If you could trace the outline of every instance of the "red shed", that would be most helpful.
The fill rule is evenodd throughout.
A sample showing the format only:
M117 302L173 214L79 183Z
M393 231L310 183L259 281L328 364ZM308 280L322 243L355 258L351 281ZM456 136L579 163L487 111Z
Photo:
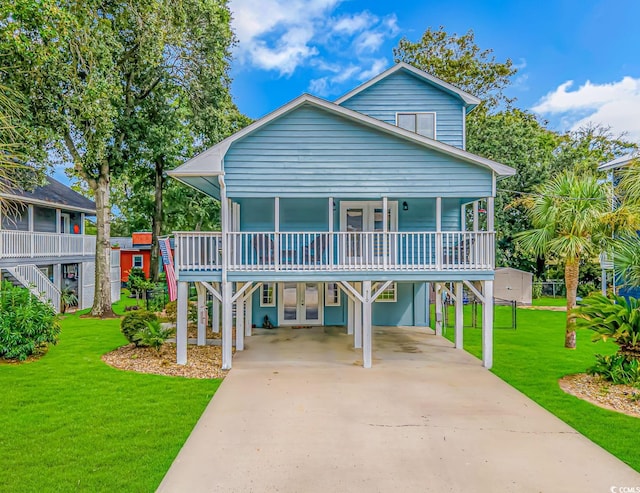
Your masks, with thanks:
M148 280L150 276L151 270L151 255L152 233L148 232L137 232L132 234L132 247L121 248L121 283L128 282L129 272L134 267L142 268ZM159 260L158 269L162 269L161 259ZM172 254L173 252L173 240L172 242Z

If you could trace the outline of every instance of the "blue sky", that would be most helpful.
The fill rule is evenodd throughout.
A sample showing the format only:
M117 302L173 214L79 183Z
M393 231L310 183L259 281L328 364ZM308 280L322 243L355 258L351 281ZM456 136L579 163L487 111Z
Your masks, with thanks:
M626 132L630 139L640 143L640 40L637 34L637 21L640 17L640 1L622 0L455 1L307 0L230 0L229 4L234 16L233 26L239 41L234 51L232 93L240 110L254 119L260 117L304 92L308 92L332 100L393 64L392 49L403 36L416 41L428 27L437 28L442 25L447 32L461 34L472 29L481 48L493 49L498 60L511 58L520 69L507 95L517 98L517 106L533 110L559 131L574 129L590 121L610 125L616 133Z

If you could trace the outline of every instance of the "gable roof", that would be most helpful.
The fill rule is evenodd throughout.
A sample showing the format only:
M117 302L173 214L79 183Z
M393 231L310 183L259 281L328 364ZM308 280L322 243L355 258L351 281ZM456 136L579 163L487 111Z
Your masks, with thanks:
M68 210L72 210L89 214L94 215L96 211L95 203L72 189L51 177L47 176L45 185L36 187L33 191L13 190L7 193L0 193L0 197L5 199L12 200L50 207L56 207Z
M460 89L455 86L440 79L422 70L416 68L411 65L401 61L372 79L362 84L336 100L335 103L339 105L382 80L399 71L405 71L418 78L428 83L436 86L448 93L458 97L463 101L468 113L479 104L482 103L480 99L473 95Z
M397 137L466 162L484 167L495 172L498 178L504 178L515 174L515 169L455 147L401 128L308 94L304 94L227 138L196 156L177 168L167 173L176 179L192 177L212 177L224 175L224 157L232 144L286 114L302 106L307 105L325 110L341 117Z
M624 156L622 156L606 163L601 164L598 168L599 171L605 171L615 169L626 166L636 159L640 159L640 152L635 152Z

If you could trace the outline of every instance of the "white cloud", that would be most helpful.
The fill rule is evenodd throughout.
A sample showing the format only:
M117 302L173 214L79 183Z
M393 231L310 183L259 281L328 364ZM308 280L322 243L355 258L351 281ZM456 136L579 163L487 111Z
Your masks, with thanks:
M378 22L379 19L374 15L367 11L363 11L352 15L343 16L335 20L332 30L336 33L350 35L361 31Z
M531 110L544 115L557 115L567 128L574 130L590 122L610 126L615 133L621 133L626 132L630 138L640 142L640 79L626 76L622 80L610 83L594 84L589 81L573 90L574 81L566 81L551 92L544 96Z
M239 41L237 54L241 62L249 63L266 70L278 70L281 75L290 75L298 65L317 53L317 49L309 44L330 11L338 5L341 0L231 0L230 8L233 13L233 26Z
M377 74L387 66L387 60L376 55L387 40L398 35L399 31L396 15L377 16L367 10L332 17L333 12L345 0L230 0L230 8L233 13L233 27L239 42L235 52L235 58L239 63L265 70L277 72L281 76L290 76L301 66L312 67L317 76L309 83L309 91L324 96L344 90L341 85L351 80L361 80Z

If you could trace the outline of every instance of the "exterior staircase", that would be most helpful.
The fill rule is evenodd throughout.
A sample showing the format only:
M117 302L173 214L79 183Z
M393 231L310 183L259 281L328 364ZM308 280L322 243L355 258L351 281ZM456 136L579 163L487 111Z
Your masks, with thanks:
M9 274L9 280L16 285L20 285L29 289L31 293L44 303L50 303L57 313L60 311L61 301L61 292L40 270L35 264L26 264L13 267L6 267L1 270Z

